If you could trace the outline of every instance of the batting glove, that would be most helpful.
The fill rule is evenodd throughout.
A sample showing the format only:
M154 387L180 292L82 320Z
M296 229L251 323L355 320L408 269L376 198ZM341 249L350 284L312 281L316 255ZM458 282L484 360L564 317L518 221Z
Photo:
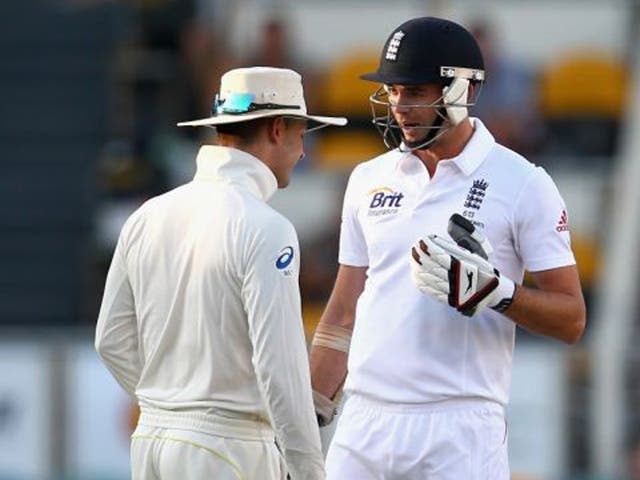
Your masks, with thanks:
M467 250L450 241L436 235L430 235L424 239L418 241L411 249L410 264L413 281L420 291L450 305L466 316L471 316L487 306L499 312L504 312L511 304L516 288L514 282L501 274L492 264L478 255Z
M337 413L337 403L315 390L313 390L313 401L319 426L322 427L329 425Z
M488 260L488 256L494 251L489 241L482 232L476 229L472 222L471 222L459 214L455 213L450 218L448 224L447 231L457 245L473 253L480 255L483 259Z

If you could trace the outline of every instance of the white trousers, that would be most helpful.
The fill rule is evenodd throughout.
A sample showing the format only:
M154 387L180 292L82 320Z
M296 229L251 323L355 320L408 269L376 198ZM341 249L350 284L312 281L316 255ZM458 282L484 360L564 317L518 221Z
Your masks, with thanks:
M353 394L347 399L326 458L327 480L509 480L506 423L503 408L495 403L472 400L444 402L440 405L418 406L400 406L375 402Z
M284 480L286 476L286 467L276 446L273 432L268 425L246 420L233 420L217 417L213 420L210 415L194 414L175 414L168 412L143 410L138 425L131 438L131 464L133 480L196 480L205 479L228 480Z

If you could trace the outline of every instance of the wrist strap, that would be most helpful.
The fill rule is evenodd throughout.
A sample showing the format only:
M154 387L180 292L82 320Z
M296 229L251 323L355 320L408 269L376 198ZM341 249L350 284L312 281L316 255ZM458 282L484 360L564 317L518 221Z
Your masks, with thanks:
M516 291L519 286L513 282L509 280L513 286L513 291L511 295L503 298L500 302L494 306L490 307L495 311L500 313L504 313L511 305L515 296Z

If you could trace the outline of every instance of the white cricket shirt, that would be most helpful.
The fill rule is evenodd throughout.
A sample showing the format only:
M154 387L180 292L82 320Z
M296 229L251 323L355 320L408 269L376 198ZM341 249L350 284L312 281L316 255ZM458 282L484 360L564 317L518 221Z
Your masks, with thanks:
M275 176L260 160L246 153L231 148L204 146L197 156L197 172L193 181L148 201L129 218L122 230L108 274L96 332L96 348L118 382L144 406L163 409L202 412L240 412L262 416L273 426L293 478L316 479L325 478L318 428L312 401L308 358L303 328L298 282L299 250L297 235L291 223L264 202L278 189Z
M566 207L555 185L544 169L535 166L514 152L498 144L479 119L471 119L476 130L460 156L439 162L434 177L430 178L425 166L415 155L394 150L359 165L352 172L345 194L342 219L339 260L342 265L368 266L365 288L357 303L355 326L350 349L345 389L382 401L412 404L434 402L463 397L485 399L505 405L508 399L516 324L488 308L473 317L465 317L454 309L420 292L411 280L409 264L410 249L416 240L433 233L449 238L446 230L449 217L457 212L471 221L488 237L495 250L488 260L502 273L518 283L522 282L525 269L533 272L575 264L570 245Z

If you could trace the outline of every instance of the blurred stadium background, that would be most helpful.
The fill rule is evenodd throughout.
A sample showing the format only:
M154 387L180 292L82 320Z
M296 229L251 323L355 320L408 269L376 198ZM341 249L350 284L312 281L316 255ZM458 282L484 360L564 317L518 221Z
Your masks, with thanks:
M485 51L488 79L476 111L500 141L547 168L557 182L569 208L573 242L589 307L588 331L580 344L571 348L518 331L509 421L513 478L536 480L640 480L640 351L636 347L640 338L637 237L640 233L640 2L632 0L425 0L421 1L341 0L1 0L0 5L0 93L2 97L0 126L0 480L118 480L128 478L128 436L137 415L134 407L96 359L92 336L106 270L119 229L127 215L147 198L191 179L197 147L211 140L211 131L177 129L175 122L207 116L220 74L233 66L264 65L293 67L303 74L311 111L349 116L349 128L321 131L308 137L307 155L296 171L291 188L277 193L272 203L296 224L303 249L301 280L306 331L311 334L331 288L335 272L340 203L347 176L353 165L385 149L369 120L371 86L357 77L375 66L382 43L392 28L411 17L426 15L446 16L471 28Z

